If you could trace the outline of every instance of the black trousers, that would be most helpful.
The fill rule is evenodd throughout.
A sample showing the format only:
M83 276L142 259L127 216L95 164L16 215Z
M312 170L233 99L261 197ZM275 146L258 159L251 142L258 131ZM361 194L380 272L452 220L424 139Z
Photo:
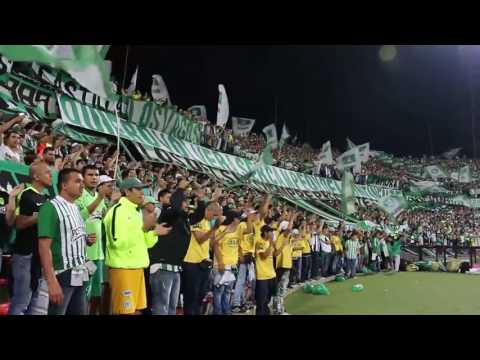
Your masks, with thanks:
M255 290L256 310L256 315L270 315L270 311L268 305L275 290L276 286L276 278L265 280L256 280Z
M303 256L302 257L302 269L301 282L304 282L310 279L311 277L312 263L312 259L310 253L309 255Z
M183 286L182 286L184 306L183 309L185 315L200 315L201 311L200 311L202 302L207 290L207 286L209 278L210 269L204 269L200 267L200 264L187 263L183 263L182 268L183 268L181 281Z
M318 252L312 252L311 257L311 277L314 278L315 278L320 275L320 268L321 262L320 253Z

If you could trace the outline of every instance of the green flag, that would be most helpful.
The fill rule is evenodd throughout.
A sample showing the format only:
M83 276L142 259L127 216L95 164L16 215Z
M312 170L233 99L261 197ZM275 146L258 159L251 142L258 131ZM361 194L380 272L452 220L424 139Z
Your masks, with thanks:
M354 214L356 210L355 206L354 185L354 181L353 176L350 171L344 171L342 179L342 212L347 215Z
M0 52L10 60L24 62L36 62L46 64L63 70L70 74L78 83L93 93L108 99L116 99L110 80L110 74L106 64L96 45L0 45Z

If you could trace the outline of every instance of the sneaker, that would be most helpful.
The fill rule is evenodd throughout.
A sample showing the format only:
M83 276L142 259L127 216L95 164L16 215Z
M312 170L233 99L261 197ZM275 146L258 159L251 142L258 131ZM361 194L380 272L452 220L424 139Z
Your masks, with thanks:
M240 313L245 313L252 308L254 307L252 306L253 307L246 306L248 305L243 305L240 309Z
M236 306L232 308L231 312L235 314L236 313L241 313L241 309L240 306Z

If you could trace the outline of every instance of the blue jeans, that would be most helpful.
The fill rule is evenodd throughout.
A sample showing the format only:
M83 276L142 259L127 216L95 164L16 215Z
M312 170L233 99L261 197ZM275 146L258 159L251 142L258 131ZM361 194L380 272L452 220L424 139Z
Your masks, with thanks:
M152 308L152 315L176 315L176 310L178 302L180 290L180 273L176 272L166 271L158 269L154 274L150 274L150 280Z
M231 306L230 301L234 283L233 281L220 285L214 285L213 290L213 315L231 315ZM214 270L215 275L217 270Z
M83 282L83 286L71 286L71 270L67 270L56 276L59 284L63 292L63 302L61 305L49 304L48 315L87 315L87 299L86 292L87 282Z
M233 307L239 307L245 303L245 287L247 276L247 264L240 264L239 266L233 297Z
M346 259L347 263L347 275L351 277L355 277L356 275L356 267L357 259L348 259L348 258Z
M23 315L26 313L30 303L32 295L31 284L31 263L32 255L24 255L14 254L12 258L13 293L8 314L11 315Z
M330 274L331 256L332 258L331 253L322 252L321 257L321 264L322 276L325 277L329 276Z
M290 269L279 268L277 271L277 281L276 287L277 285L276 293L273 300L273 307L276 312L281 313L285 312L284 303L284 299L286 295L287 291L287 287L289 282Z

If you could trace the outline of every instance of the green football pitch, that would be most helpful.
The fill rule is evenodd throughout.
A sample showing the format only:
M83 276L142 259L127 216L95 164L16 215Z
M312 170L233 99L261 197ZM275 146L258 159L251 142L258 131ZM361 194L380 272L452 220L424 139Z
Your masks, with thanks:
M480 275L469 275L453 273L419 272L402 272L400 273L381 273L365 276L357 276L357 279L349 279L344 282L332 282L325 284L330 291L330 295L315 295L304 293L303 289L300 289L286 298L285 303L286 311L292 315L397 315L480 314ZM362 292L354 293L351 287L356 284L361 284L365 287Z

